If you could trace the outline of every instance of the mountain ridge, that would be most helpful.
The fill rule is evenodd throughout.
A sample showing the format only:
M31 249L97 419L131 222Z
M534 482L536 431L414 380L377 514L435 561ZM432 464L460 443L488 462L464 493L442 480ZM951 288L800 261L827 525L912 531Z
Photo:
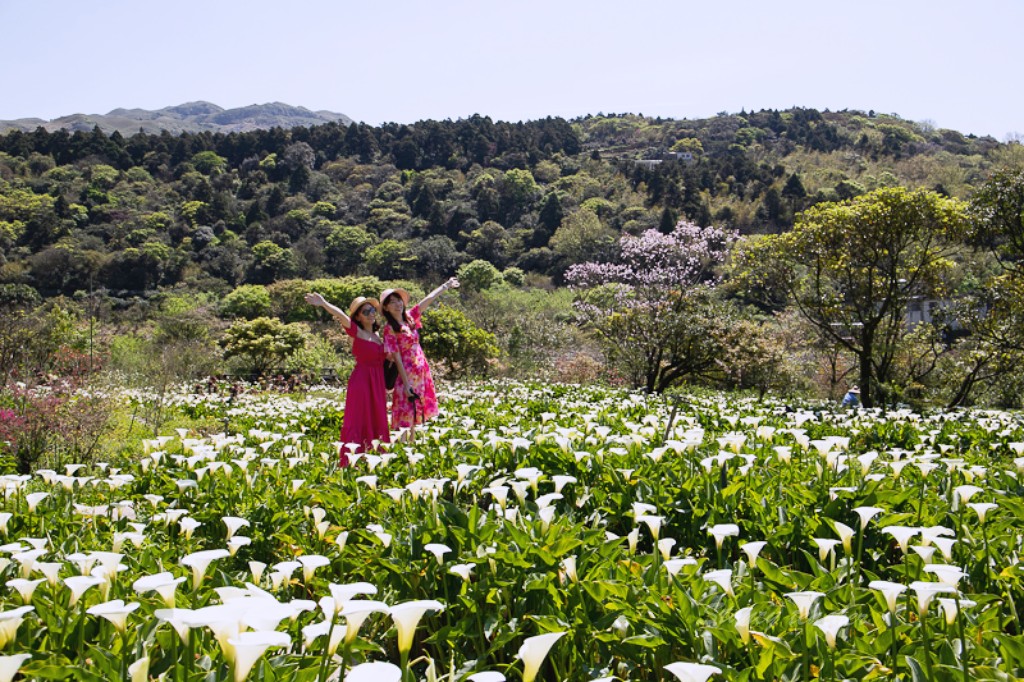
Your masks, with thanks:
M199 100L152 110L137 108L116 108L105 114L92 114L74 113L47 121L39 118L26 118L11 120L0 120L0 135L14 129L29 133L41 127L50 132L60 130L89 132L97 126L108 135L116 131L124 136L141 132L157 134L165 130L173 134L188 132L240 132L277 127L287 128L318 125L334 121L347 126L354 121L347 115L324 110L312 111L304 107L275 102L226 109L210 102Z

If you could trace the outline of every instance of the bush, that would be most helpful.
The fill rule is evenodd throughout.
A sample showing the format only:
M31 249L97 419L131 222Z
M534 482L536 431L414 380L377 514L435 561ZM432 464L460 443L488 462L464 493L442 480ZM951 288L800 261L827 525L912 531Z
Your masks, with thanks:
M428 358L435 362L439 361L445 365L449 371L457 375L482 374L486 372L490 361L498 356L499 350L494 335L476 326L466 315L451 307L441 305L427 311L423 317L423 327L420 332L421 344Z
M85 385L77 378L32 386L14 385L0 393L0 467L8 474L11 468L24 475L44 464L50 468L60 468L64 462L86 462L90 460L108 426L110 414L107 396L79 390Z
M303 326L296 324L286 324L274 318L262 317L254 320L237 322L230 327L219 343L225 359L238 358L243 369L260 376L283 365L289 357L305 345L306 332Z
M218 313L224 318L242 318L250 320L260 317L269 316L271 312L271 298L266 286L260 285L242 285L230 292L221 302Z
M502 282L502 275L490 262L478 259L464 265L459 268L457 275L461 285L467 292L477 292L484 291L501 282Z

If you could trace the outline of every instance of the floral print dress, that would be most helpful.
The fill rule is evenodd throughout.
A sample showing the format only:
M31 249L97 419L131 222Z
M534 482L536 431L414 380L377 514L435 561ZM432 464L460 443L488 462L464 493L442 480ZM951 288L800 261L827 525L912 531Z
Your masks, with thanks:
M400 354L405 370L414 391L420 397L415 402L415 423L421 423L437 415L439 410L430 368L419 342L419 330L422 326L419 305L407 310L407 316L412 324L403 324L397 333L388 324L384 325L382 335L386 353L396 352ZM412 426L414 422L414 406L407 396L399 377L392 394L392 408L391 425L392 429Z

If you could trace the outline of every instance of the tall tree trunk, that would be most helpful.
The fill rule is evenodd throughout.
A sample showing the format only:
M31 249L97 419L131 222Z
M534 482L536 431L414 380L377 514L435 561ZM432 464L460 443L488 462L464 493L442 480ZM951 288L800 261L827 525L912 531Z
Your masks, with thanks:
M858 354L859 366L859 376L862 405L867 408L874 407L875 400L874 396L873 357L872 358L873 348L874 329L865 325L862 331L861 342L861 349Z

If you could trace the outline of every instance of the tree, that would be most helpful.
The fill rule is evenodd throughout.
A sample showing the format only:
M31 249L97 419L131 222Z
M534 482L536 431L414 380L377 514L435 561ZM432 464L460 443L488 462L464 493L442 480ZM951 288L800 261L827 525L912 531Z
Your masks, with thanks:
M269 315L271 310L271 299L266 287L262 285L242 285L225 296L219 307L220 316L231 318L242 318L251 320L260 317Z
M1009 168L993 173L972 196L970 206L973 219L974 240L996 259L998 266L985 277L978 278L980 284L964 297L957 313L957 318L969 335L958 342L955 349L961 368L955 390L948 399L950 407L966 403L975 389L994 382L1020 368L1024 359L1024 168Z
M502 281L502 276L495 266L485 260L478 259L464 265L459 268L457 275L462 287L469 292L477 292L486 290Z
M945 278L953 271L953 258L967 226L964 204L927 191L887 187L842 203L821 203L800 214L791 232L746 242L737 257L737 274L747 291L755 291L767 281L783 287L789 299L812 326L823 344L838 344L857 358L862 402L867 408L876 404L876 395L892 377L893 363L907 330L905 318L908 305L914 297L945 298L949 288Z
M474 374L478 375L486 372L489 361L499 354L496 337L492 334L478 327L463 313L449 306L441 305L425 313L421 333L421 343L424 350L432 359L442 362L449 370L458 375Z
M253 283L270 283L277 279L285 278L294 274L296 270L296 264L292 252L270 241L262 241L251 247L254 260L250 269L249 278Z
M570 265L606 258L613 249L615 241L615 232L601 222L597 215L589 210L581 209L566 217L559 228L555 232L550 241L550 247Z
M681 220L671 234L663 234L655 229L648 230L639 237L624 235L619 242L620 257L614 262L592 262L575 265L566 272L566 279L577 292L576 307L585 325L595 331L610 360L624 370L635 386L659 392L688 377L705 375L715 370L715 339L720 336L722 316L716 313L716 304L712 295L717 282L711 270L722 261L735 234L712 227L701 227Z
M410 249L406 243L393 239L385 239L365 249L364 259L368 269L373 274L384 279L392 279L404 276L412 272L415 264L415 256L410 253Z
M294 323L286 324L275 318L261 317L252 320L238 321L231 326L219 342L225 359L239 358L247 369L260 376L281 365L295 352L305 345L305 332L302 326Z

